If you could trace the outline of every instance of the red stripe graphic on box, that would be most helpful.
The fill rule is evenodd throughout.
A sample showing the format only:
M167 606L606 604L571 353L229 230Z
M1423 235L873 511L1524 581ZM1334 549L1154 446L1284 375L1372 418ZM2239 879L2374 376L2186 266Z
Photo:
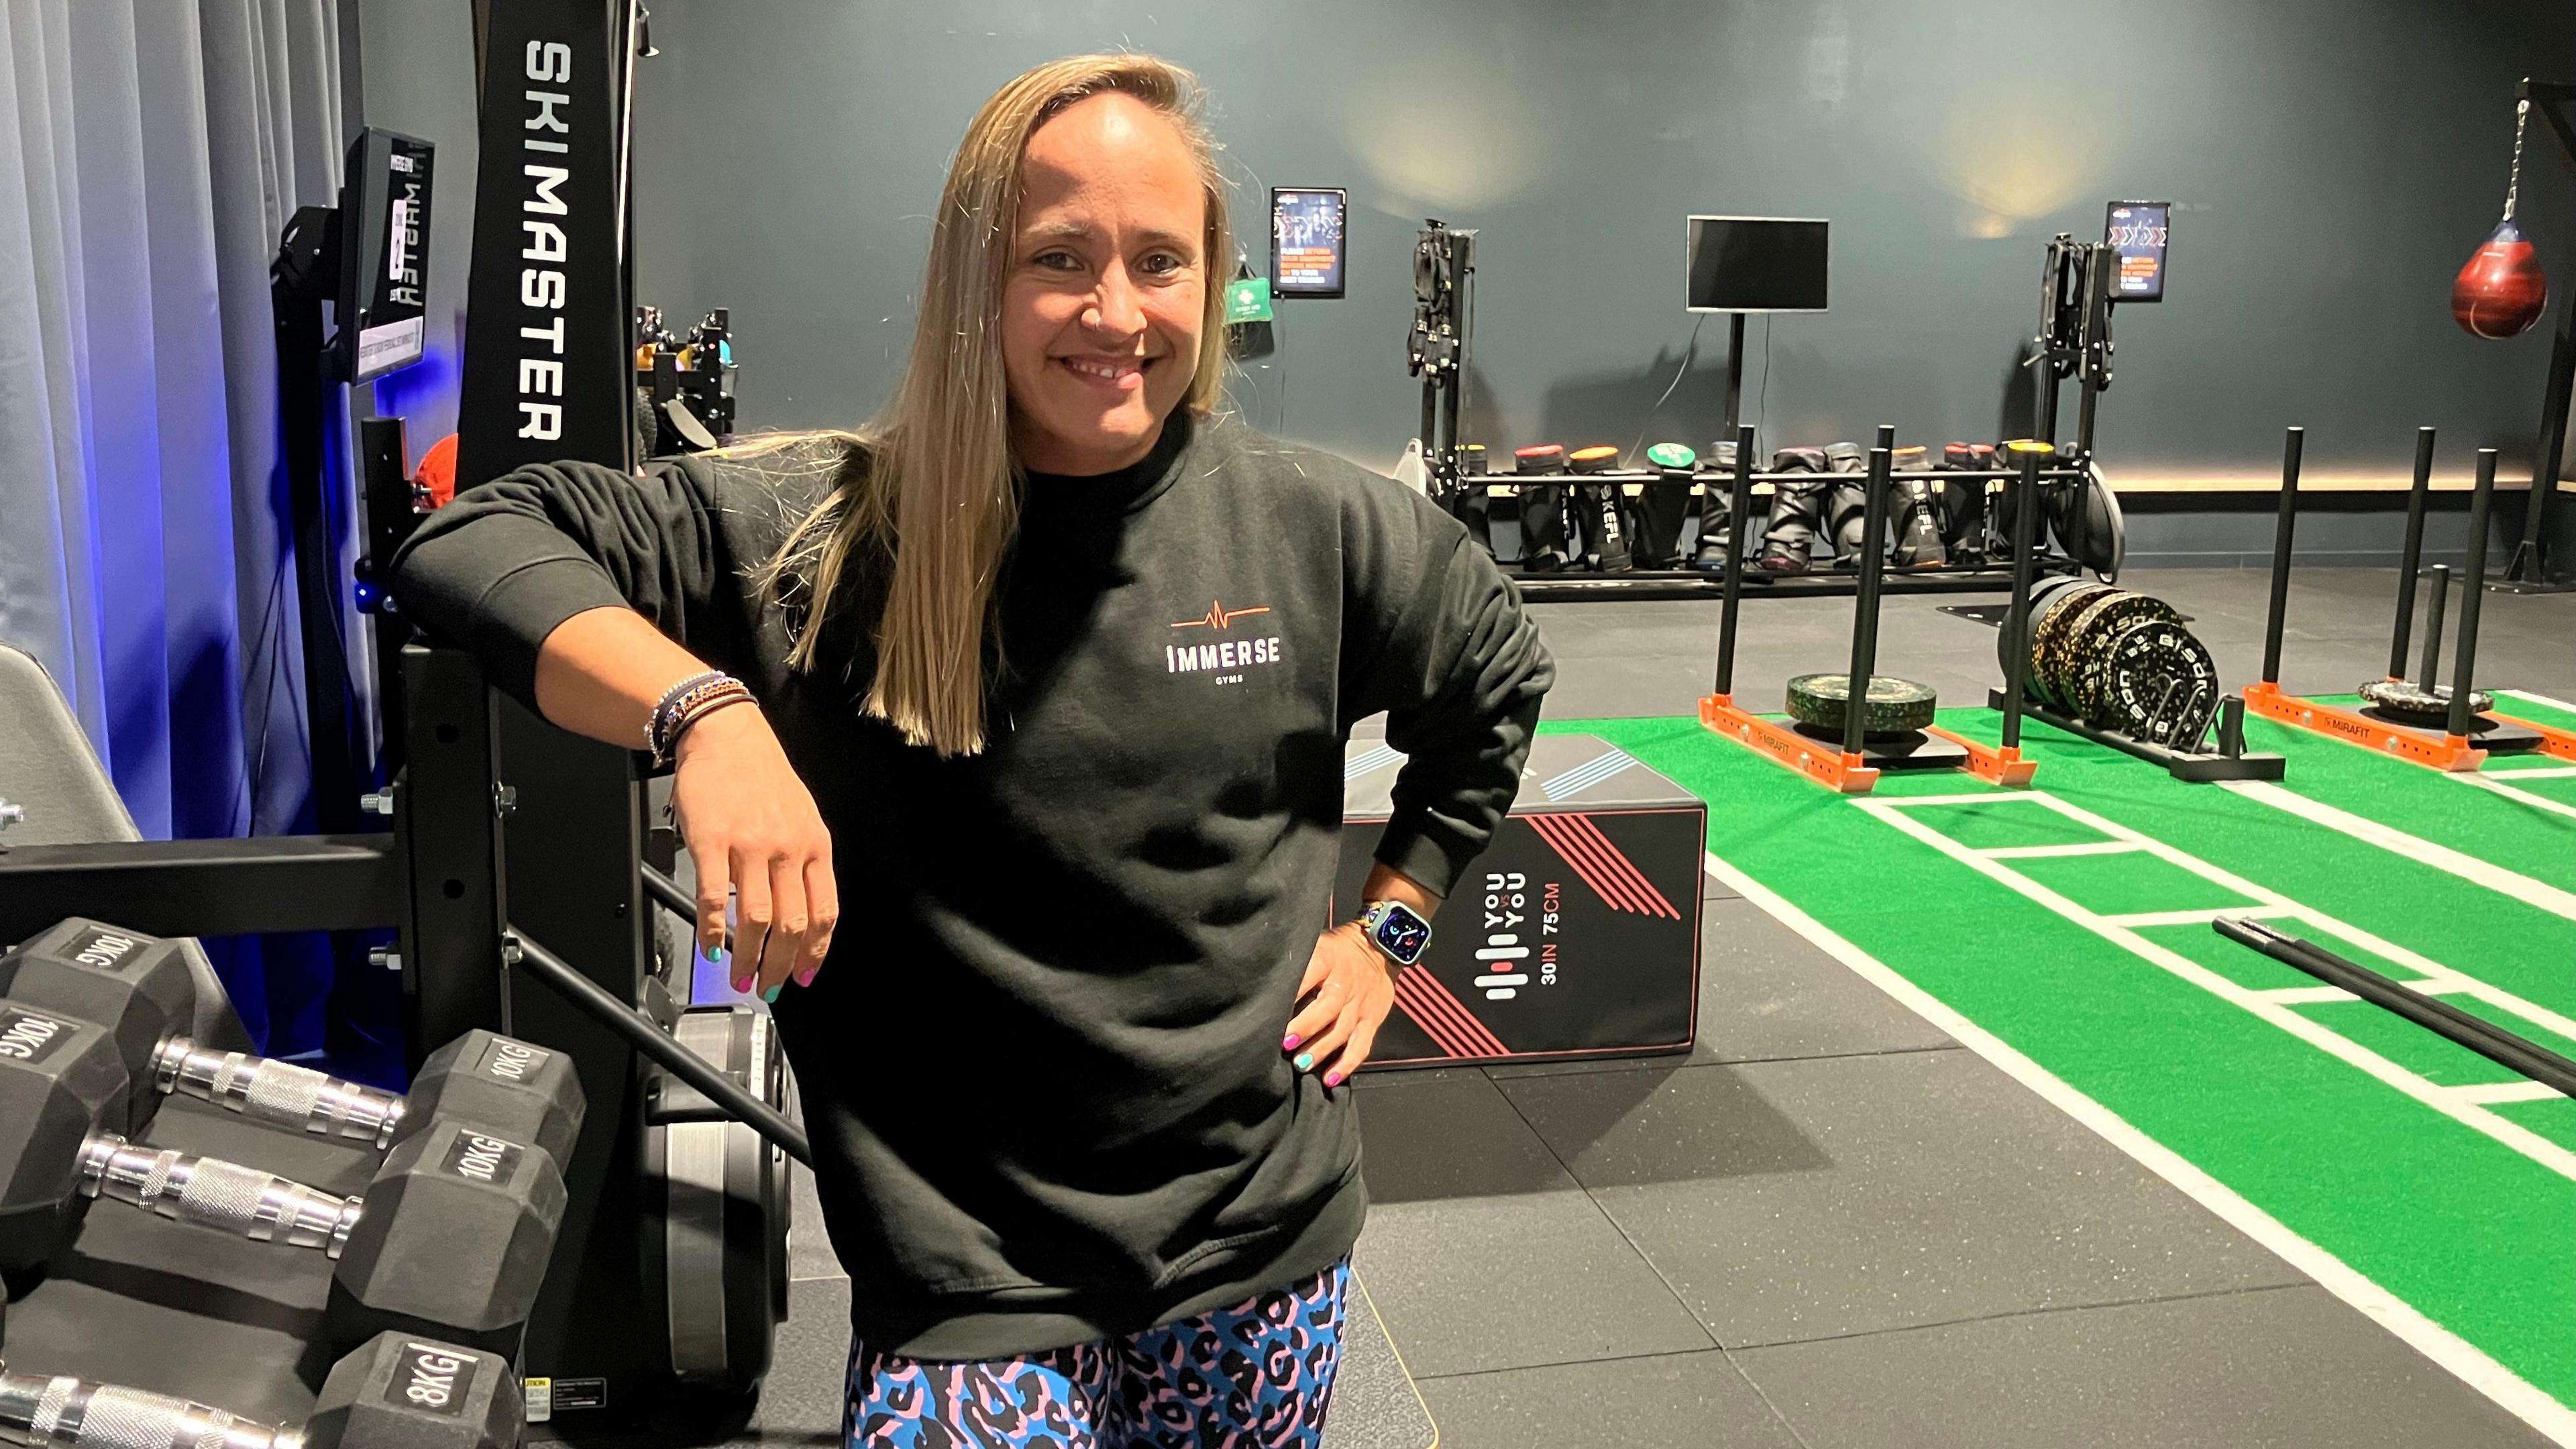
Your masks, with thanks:
M1680 913L1640 870L1628 859L1597 825L1589 815L1574 815L1569 818L1582 832L1589 835L1601 853L1606 855L1616 870L1626 878L1637 894L1650 903L1653 912L1675 920L1680 919Z
M1429 971L1418 966L1403 970L1396 982L1397 997L1407 1013L1452 1056L1508 1056L1508 1048L1454 994ZM1431 1024L1434 1018L1442 1024L1439 1030Z
M1579 878L1614 909L1643 914L1649 908L1627 888L1624 880L1614 876L1592 850L1589 841L1570 828L1567 817L1535 814L1526 817L1533 829L1575 871Z
M1571 813L1523 815L1533 828L1604 901L1616 910L1680 919L1680 913L1597 826L1587 814Z
M1417 973L1412 967L1398 977L1396 988L1396 1009L1428 1036L1440 1054L1449 1057L1463 1057L1471 1054L1466 1043L1455 1031L1447 1020L1436 1012L1434 1004L1424 1003L1405 983Z

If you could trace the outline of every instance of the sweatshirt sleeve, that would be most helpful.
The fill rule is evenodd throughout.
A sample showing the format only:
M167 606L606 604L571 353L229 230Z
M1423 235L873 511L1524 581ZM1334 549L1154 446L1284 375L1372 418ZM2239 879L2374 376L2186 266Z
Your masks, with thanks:
M1372 479L1373 504L1348 553L1352 636L1344 683L1350 720L1383 710L1388 714L1388 744L1409 756L1393 786L1393 810L1376 859L1444 898L1487 843L1515 797L1543 697L1553 682L1553 663L1514 586L1460 525L1417 496Z
M682 645L718 663L738 588L717 521L710 476L691 464L670 460L653 464L640 477L607 466L576 462L529 466L464 492L431 516L396 555L388 582L400 608L428 630L471 651L496 685L533 706L536 659L545 637L572 615L600 607L629 605Z

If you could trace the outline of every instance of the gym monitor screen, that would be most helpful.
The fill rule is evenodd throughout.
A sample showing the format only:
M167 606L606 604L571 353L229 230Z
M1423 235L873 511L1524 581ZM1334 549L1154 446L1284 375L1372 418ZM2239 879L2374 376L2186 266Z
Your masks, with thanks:
M1341 298L1344 292L1347 199L1346 190L1274 188L1271 192L1272 257L1271 278L1274 297Z
M431 142L372 127L364 129L349 148L340 203L342 270L335 306L339 375L354 383L367 380L418 362L424 354L425 285L434 148Z
M2105 238L2119 262L2110 296L2112 301L2155 302L2163 298L2169 225L2170 202L2121 201L2108 204Z
M1823 219L1693 216L1688 218L1688 309L1695 312L1819 312L1828 309L1828 221Z

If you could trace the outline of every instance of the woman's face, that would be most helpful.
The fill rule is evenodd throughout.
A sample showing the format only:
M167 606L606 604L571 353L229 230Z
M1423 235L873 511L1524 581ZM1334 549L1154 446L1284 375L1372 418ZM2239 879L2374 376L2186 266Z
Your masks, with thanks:
M1128 466L1150 452L1164 419L1188 392L1197 365L1206 292L1205 201L1194 157L1178 126L1140 100L1112 91L1069 105L1034 132L1025 150L1019 230L1003 300L1003 343L1015 448L1025 468L1042 473L1093 474Z

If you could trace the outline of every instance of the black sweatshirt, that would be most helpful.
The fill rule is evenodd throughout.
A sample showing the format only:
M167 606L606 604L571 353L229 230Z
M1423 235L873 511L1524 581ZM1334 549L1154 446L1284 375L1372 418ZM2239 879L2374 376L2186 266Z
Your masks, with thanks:
M834 481L810 451L749 460L666 459L637 477L583 463L531 467L457 496L399 555L391 584L407 614L477 654L500 686L529 701L540 642L572 613L621 602L753 690L831 830L843 916L815 986L787 989L774 1009L800 1086L830 1238L852 1279L854 1329L878 1348L931 1359L998 1358L1133 1331L1237 1301L1323 1268L1353 1245L1365 1208L1350 1091L1295 1071L1279 1046L1328 903L1341 818L1343 744L1354 721L1387 710L1389 743L1409 754L1378 858L1444 896L1508 809L1553 666L1515 592L1460 525L1418 495L1335 456L1273 442L1237 422L1175 415L1145 462L1109 476L1030 478L998 605L1000 653L982 755L945 761L862 714L885 568L874 558L821 625L828 666L802 675L785 664L794 617L763 603L747 577Z

